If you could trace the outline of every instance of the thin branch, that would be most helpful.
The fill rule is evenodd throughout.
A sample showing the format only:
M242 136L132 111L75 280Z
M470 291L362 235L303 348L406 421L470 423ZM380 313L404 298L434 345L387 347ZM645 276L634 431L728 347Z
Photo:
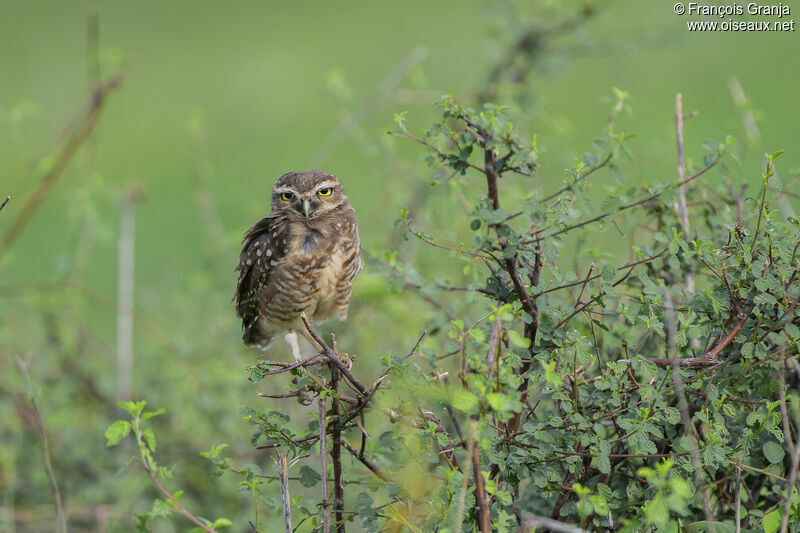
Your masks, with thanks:
M66 518L63 507L61 495L52 465L48 440L40 410L36 401L34 389L31 382L29 370L29 362L21 359L17 358L18 365L26 383L29 401L34 415L35 424L42 447L44 467L53 495L59 529L61 533L67 533Z
M490 533L491 529L491 522L488 498L485 488L485 484L481 467L479 447L477 443L477 420L472 420L472 426L471 437L474 442L472 446L472 468L476 486L475 489L475 496L479 511L479 520L481 533Z
M676 107L675 116L677 147L677 157L678 161L677 165L678 181L680 184L677 189L677 210L686 238L689 238L690 229L688 215L688 207L687 207L684 187L685 173L684 138L683 126L684 120L682 106L682 93L676 94Z
M578 178L573 180L572 182L564 186L560 189L542 199L541 202L546 202L558 196L564 192L572 189L577 184L587 179L591 174L604 167L609 163L614 153L609 153L605 159L591 168Z
M587 533L585 530L553 519L532 514L526 511L522 511L523 525L525 529L530 530L533 528L542 528L547 531L551 531L557 533Z
M288 473L287 457L279 450L277 452L276 462L278 466L280 479L280 488L282 504L282 511L285 533L293 533L292 525Z
M798 444L795 448L791 463L790 474L786 483L786 498L784 506L782 522L781 523L780 533L787 533L789 519L792 501L792 495L798 471L798 466L800 466L800 430L795 440Z
M342 478L341 450L342 442L342 424L335 423L333 426L332 437L332 447L331 452L333 464L334 478L334 496L333 509L335 513L336 529L336 533L344 533L345 529L344 522L344 518L342 512L344 508L344 498ZM338 392L338 387L340 375L336 367L330 362L331 384L330 386L334 396L331 404L331 410L334 420L338 419L339 413L339 405L335 398L335 396ZM324 440L324 435L321 434L320 438ZM305 314L302 314L303 319L306 320Z
M6 204L11 200L11 196L7 196L5 200L0 205L0 210L1 212L4 207L5 209Z
M100 84L94 89L89 100L88 111L82 111L78 116L84 116L73 130L51 168L44 176L36 189L24 205L11 226L0 242L0 259L4 256L23 230L44 199L48 195L68 164L81 146L91 135L96 126L105 102L109 94L119 87L126 71L124 66L108 81Z
M341 441L342 446L373 473L378 478L385 482L393 482L392 478L385 474L378 466L354 449L350 444L343 440Z
M134 428L140 459L144 469L156 487L168 501L172 505L182 514L195 524L204 530L209 533L216 533L216 529L208 525L190 512L161 484L157 477L156 473L151 470L150 465L145 454L145 444L142 438L142 432L138 427L139 418L132 422L135 424Z
M361 381L356 378L342 362L334 351L324 341L316 332L312 327L310 322L305 313L301 313L301 318L308 332L312 337L323 349L323 351L328 358L348 380L362 396L366 397L368 394L368 390Z
M566 227L560 230L548 234L545 238L553 237L598 221L606 218L615 213L607 212L596 216L590 219ZM678 187L689 183L699 177L718 164L721 159L728 151L724 151L719 153L715 159L705 167L693 175L680 182L676 183L675 186ZM642 199L621 206L616 212L619 212L646 204L660 197L662 193L656 193Z
M319 398L320 453L322 484L322 500L321 504L323 509L323 533L330 533L330 511L329 498L328 477L327 473L328 469L327 458L328 460L327 442L326 433L327 435L326 420L326 407L324 398Z

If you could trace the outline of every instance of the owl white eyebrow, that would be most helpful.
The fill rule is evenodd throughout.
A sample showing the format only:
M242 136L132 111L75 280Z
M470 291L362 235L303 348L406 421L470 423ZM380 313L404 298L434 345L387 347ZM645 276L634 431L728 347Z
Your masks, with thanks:
M315 190L316 191L327 188L332 188L339 184L337 183L339 182L332 181L328 181L320 184L318 186Z
M295 193L297 192L290 188L284 187L280 187L282 188L277 188L276 187L275 192L280 194L284 193L288 193L297 194Z

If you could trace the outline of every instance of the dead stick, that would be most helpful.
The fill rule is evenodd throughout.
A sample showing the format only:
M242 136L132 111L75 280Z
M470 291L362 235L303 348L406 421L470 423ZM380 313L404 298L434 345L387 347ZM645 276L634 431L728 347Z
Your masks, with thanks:
M332 429L332 455L334 475L334 508L336 524L336 533L345 533L345 527L343 514L344 506L344 496L342 478L341 451L342 441L341 434L342 428L338 421L340 412L338 403L334 396L331 406L332 415L335 422ZM338 392L338 387L340 376L338 369L334 364L329 364L331 376L331 390L335 396ZM308 319L303 315L304 321ZM310 324L306 324L308 328ZM338 357L334 358L338 361Z
M92 133L98 121L102 108L107 96L119 86L125 73L124 66L107 82L99 84L94 90L90 98L89 109L83 119L73 131L51 168L42 179L38 187L27 201L0 244L0 259L5 254L24 228L41 203L53 187L67 165L83 143Z
M280 479L280 489L282 500L283 515L284 523L285 533L292 533L292 526L290 502L287 457L279 450L277 453L277 461L279 469Z
M786 485L786 498L784 506L783 516L781 524L780 533L786 533L788 528L788 522L790 515L792 500L792 495L795 482L797 477L798 467L800 464L800 444L798 444L795 449L792 459L790 473ZM800 431L799 431L796 439L796 443L800 443Z
M481 467L479 446L478 448L477 440L472 447L472 454L473 472L476 485L475 491L475 495L479 510L479 520L481 533L489 533L491 530L491 522L487 496ZM472 428L472 438L476 441L477 426L477 421L473 421Z
M327 459L327 442L326 435L327 431L326 424L326 408L324 398L320 397L319 402L320 447L322 484L323 529L323 533L330 533L330 511L329 500L328 479L327 472L328 468Z
M383 481L388 482L394 481L387 475L376 465L371 461L362 455L349 444L345 441L340 442L344 448L363 464L377 477Z

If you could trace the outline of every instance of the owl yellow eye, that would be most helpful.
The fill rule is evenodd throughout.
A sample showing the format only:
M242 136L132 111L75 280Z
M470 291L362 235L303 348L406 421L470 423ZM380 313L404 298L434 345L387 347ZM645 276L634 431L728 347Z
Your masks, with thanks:
M281 199L285 201L287 201L291 200L294 196L294 194L290 192L285 192L281 194Z
M328 187L326 188L321 189L316 193L320 196L327 196L331 195L332 191L332 188Z

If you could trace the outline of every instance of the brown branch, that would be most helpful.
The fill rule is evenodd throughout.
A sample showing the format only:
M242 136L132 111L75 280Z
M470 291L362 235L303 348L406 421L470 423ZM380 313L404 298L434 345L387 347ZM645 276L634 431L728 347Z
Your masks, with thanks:
M182 514L198 526L209 533L216 533L216 529L208 525L195 516L190 512L162 485L153 471L152 471L145 455L145 444L142 439L142 431L135 431L137 444L138 445L140 460L144 469L156 487L168 501L172 505Z
M0 243L0 258L2 258L21 233L46 196L48 195L68 164L81 146L93 132L109 94L119 87L126 71L124 66L109 80L95 87L90 97L87 111L80 111L83 118L73 130L51 168L44 176L36 189L24 205Z
M1 212L4 207L5 209L6 204L11 200L11 196L7 196L5 200L0 205L0 210Z
M323 533L330 533L330 511L329 498L328 477L327 473L328 469L327 458L328 453L327 448L327 444L326 411L325 400L321 397L319 401L320 450L322 485L322 494L323 522Z
M301 313L301 318L308 332L312 337L322 348L329 361L335 365L337 369L341 372L362 396L366 397L368 394L368 390L350 371L341 361L335 351L330 348L312 327L310 322L305 313Z
M587 179L591 174L604 167L609 163L614 153L609 153L605 159L593 167L592 167L580 177L572 181L571 183L564 186L555 192L542 199L541 202L546 202L554 198L564 192L573 188L577 184Z
M798 471L798 466L800 466L800 430L795 441L799 444L795 448L791 463L790 474L786 483L786 497L783 512L783 516L781 524L780 533L786 533L788 528L788 522L790 515L792 500L792 495Z
M472 468L476 486L475 489L475 495L479 513L478 515L481 533L490 533L491 529L491 521L487 493L486 495L485 485L481 468L479 447L476 441L472 447ZM473 440L475 437L475 433L477 429L477 421L473 421Z
M701 357L693 358L678 358L674 359L654 358L644 358L660 367L667 368L675 364L682 368L700 368L714 366L721 364L718 358L719 353L728 345L741 329L750 316L754 306L752 306L746 314L718 344Z
M606 218L613 214L609 212L594 217L588 220L568 226L560 230L547 235L547 239L598 221ZM716 165L728 151L723 151L718 154L715 160L698 172L682 181L675 184L678 187L687 184L701 176ZM657 193L636 201L622 206L615 212L619 212L646 204L660 197L662 193Z
M26 384L27 388L28 398L33 414L34 425L37 431L40 442L42 446L42 450L44 469L50 484L51 491L53 495L59 529L60 532L67 533L66 517L62 503L61 495L52 465L51 457L47 435L42 417L36 401L35 392L31 382L29 370L29 361L24 361L17 357L17 362Z
M343 440L341 441L342 446L373 473L378 478L385 482L393 482L392 478L385 474L378 466L354 449L350 444Z
M278 464L280 479L280 488L282 504L282 511L285 533L292 533L293 530L292 525L289 486L287 457L279 450L277 454L276 463Z
M689 237L690 228L689 223L687 206L684 187L685 173L684 138L683 126L684 122L682 107L682 93L676 94L676 109L675 116L677 147L677 156L678 160L677 167L679 185L677 189L677 210L685 235L685 239Z
M558 533L587 533L584 529L579 528L557 520L532 514L526 511L522 511L522 520L526 530L534 528L543 528L543 530Z
M591 275L592 268L586 278L577 280L577 281L561 285L547 289L534 295L534 300L545 294L579 285L584 285L593 280L602 276L599 274ZM657 254L638 261L629 263L615 268L618 270L622 270L634 267L638 265L652 261L660 257L666 253L667 249L666 248Z
M399 126L406 136L410 139L426 147L432 151L437 154L441 161L445 161L448 159L446 154L434 146L427 142L415 136L409 132L403 123L400 123ZM466 164L470 167L483 173L484 169L476 165L467 162Z
M327 354L320 352L299 361L292 363L277 361L268 361L262 362L262 364L281 367L277 370L274 370L264 373L263 376L267 376L281 374L300 367L306 367L315 365L327 361ZM248 371L254 367L248 367Z
M342 425L338 423L334 423L332 430L332 447L331 452L334 474L334 496L333 509L335 514L336 528L337 533L345 533L344 518L342 512L344 508L344 496L342 478L341 449L342 443ZM331 404L331 411L334 421L338 419L340 411L336 396L338 393L338 386L340 379L340 374L337 367L331 362L329 366L331 377L331 382L330 387L334 395ZM307 321L306 313L302 313L302 318L311 332L310 325ZM338 362L338 357L334 354L333 358ZM322 433L320 439L325 439ZM319 341L323 340L319 337Z

